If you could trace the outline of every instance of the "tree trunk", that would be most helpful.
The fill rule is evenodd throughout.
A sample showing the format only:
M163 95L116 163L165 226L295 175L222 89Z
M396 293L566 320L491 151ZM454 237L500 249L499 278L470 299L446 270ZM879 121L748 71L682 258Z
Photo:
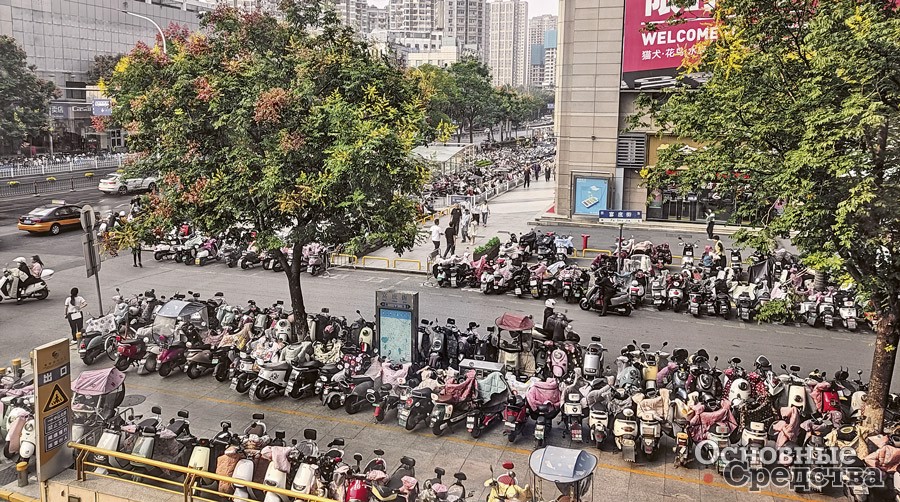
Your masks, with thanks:
M471 120L468 120L469 134L469 140L470 144L474 143L473 124L473 120L469 119Z
M897 304L892 301L888 312L883 313L875 325L876 339L868 393L866 400L865 419L863 427L866 435L881 434L884 426L884 410L889 394L895 363L898 343L900 343L900 335L895 324Z
M301 271L302 245L298 243L294 244L291 252L292 256L292 263L289 265L286 257L280 249L275 252L276 256L280 263L288 280L291 303L292 310L291 310L294 320L292 324L292 331L294 338L288 342L296 342L305 338L307 334L308 328L306 321L306 313L300 277Z
M824 292L827 288L827 279L828 277L826 272L818 270L814 270L814 280L813 287L814 291L819 292Z

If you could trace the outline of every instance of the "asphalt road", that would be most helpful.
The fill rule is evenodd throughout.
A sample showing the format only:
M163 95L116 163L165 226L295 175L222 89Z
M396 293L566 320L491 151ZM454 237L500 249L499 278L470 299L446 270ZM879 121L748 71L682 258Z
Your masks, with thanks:
M302 428L317 427L323 442L337 436L347 438L347 451L367 453L378 446L388 450L388 462L396 462L402 453L415 456L421 480L430 475L433 466L442 466L450 473L463 469L477 497L483 497L481 483L488 475L488 467L508 459L517 463L520 476L525 479L527 456L535 441L526 436L510 446L497 429L474 442L460 426L450 437L434 438L429 430L410 434L397 427L392 414L384 424L374 424L370 409L351 417L342 410L329 411L316 400L293 401L287 397L256 405L208 377L194 382L179 374L164 380L157 375L139 376L129 369L126 386L140 403L135 412L145 414L152 404L161 404L167 416L183 407L191 410L192 428L199 436L214 433L220 419L243 425L254 411L265 411L270 427L285 429L289 437L300 437ZM613 316L602 318L573 306L565 307L583 338L599 334L612 355L633 339L657 346L667 339L671 347L704 348L722 360L735 355L749 363L760 353L766 354L774 363L798 364L806 371L818 368L832 372L840 365L867 370L871 360L872 334L738 323L712 318L696 320L686 315L642 309L627 318ZM473 320L486 327L505 310L541 316L543 302L500 296L485 296L476 291L438 289L423 283L423 278L391 273L334 269L327 277L304 278L304 288L309 312L329 307L333 313L350 317L357 308L370 318L374 311L374 292L382 288L419 292L422 316L442 321L451 316L461 324ZM155 288L158 294L171 295L174 291L200 290L205 297L222 290L230 303L242 303L251 298L263 306L288 297L284 276L269 271L229 269L218 263L201 268L168 262L155 262L147 254L144 268L132 268L129 255L105 261L100 275L106 309L117 286L127 293ZM635 500L663 497L690 500L804 500L784 490L771 490L755 496L724 484L721 477L699 469L672 469L670 450L665 451L666 459L638 465L626 464L614 453L589 449L600 457L600 478L595 480L594 497ZM98 313L93 280L84 277L75 231L52 241L57 244L58 272L50 281L51 294L49 300L0 304L0 361L26 356L31 347L69 335L61 306L69 287L78 286L88 301L91 313ZM577 447L556 430L551 433L550 444ZM73 350L73 374L86 369ZM30 252L3 248L1 257ZM95 366L111 364L105 360Z

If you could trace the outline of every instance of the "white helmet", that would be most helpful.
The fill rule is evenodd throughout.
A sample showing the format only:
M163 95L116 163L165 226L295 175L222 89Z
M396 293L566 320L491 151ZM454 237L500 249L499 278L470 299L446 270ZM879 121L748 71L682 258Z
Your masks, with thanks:
M556 300L554 299L547 299L545 303L545 307L550 308L554 308L556 304Z
M13 260L13 262L27 264L27 262L25 258L23 257L18 257Z

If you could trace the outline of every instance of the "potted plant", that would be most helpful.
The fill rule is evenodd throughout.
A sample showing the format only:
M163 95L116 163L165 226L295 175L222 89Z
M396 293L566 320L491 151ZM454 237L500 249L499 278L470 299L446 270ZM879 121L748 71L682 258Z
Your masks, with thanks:
M486 256L490 260L495 259L499 253L500 241L498 237L493 237L484 244L476 247L473 252L473 260L478 261L482 256Z

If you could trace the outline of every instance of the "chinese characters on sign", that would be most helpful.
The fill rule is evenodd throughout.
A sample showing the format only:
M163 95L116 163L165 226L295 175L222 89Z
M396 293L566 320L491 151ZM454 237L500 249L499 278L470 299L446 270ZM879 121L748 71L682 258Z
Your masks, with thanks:
M46 453L65 445L69 440L70 426L68 418L68 409L62 409L45 417L43 425L43 434L44 444L43 451Z
M599 210L599 221L605 223L618 223L622 224L627 223L638 222L643 220L643 212L634 210Z

